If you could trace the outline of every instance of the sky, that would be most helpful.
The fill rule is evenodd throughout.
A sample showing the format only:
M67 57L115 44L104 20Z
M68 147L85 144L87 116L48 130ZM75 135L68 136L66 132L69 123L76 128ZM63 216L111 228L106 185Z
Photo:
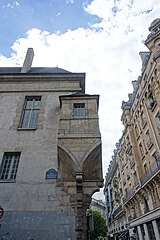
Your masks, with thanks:
M128 94L133 91L131 82L137 79L141 72L141 60L139 54L140 51L149 51L144 44L144 42L149 32L148 28L153 20L160 17L160 0L16 0L0 0L0 67L7 66L22 66L27 49L30 47L34 48L35 55L32 66L55 67L57 66L71 72L86 72L86 93L91 94L100 94L99 114L101 135L102 135L103 175L105 176L110 161L116 144L122 136L123 127L121 121L121 116L122 112L121 107L122 101L128 101ZM99 195L94 196L102 198L102 190Z

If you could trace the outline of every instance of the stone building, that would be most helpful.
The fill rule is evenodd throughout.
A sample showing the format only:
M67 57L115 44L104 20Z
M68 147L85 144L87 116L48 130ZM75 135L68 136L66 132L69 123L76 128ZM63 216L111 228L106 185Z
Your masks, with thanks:
M108 224L109 228L109 239L128 239L128 235L140 240L160 240L160 19L155 19L149 28L150 32L145 42L145 43L149 50L148 52L140 52L140 56L142 60L142 72L137 81L133 81L133 93L129 95L129 100L126 102L122 102L122 121L124 126L124 130L122 136L117 145L113 159L106 174L105 193L109 220ZM115 198L115 193L118 194L118 199Z
M105 202L101 201L103 200L98 200L94 198L93 197L90 205L90 209L92 209L94 211L98 211L101 215L102 216L106 217L105 211L106 209Z
M99 127L98 109L99 101L99 95L89 95L85 93L85 73L72 73L59 68L31 67L34 54L33 49L29 48L27 52L23 67L12 67L0 68L0 177L0 204L4 210L4 215L0 222L0 236L8 236L8 239L25 240L44 240L77 239L82 240L87 238L86 218L85 216L86 210L89 206L92 194L97 191L103 186L101 148L101 137Z

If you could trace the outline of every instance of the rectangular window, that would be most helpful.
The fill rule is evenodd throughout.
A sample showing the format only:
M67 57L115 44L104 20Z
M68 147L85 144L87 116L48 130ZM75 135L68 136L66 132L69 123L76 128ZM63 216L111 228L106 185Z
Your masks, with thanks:
M152 138L148 129L146 132L146 140L148 148L150 148L153 144Z
M137 178L137 174L138 173L134 172L134 186L136 189L139 185L138 176Z
M155 162L160 162L160 156L158 152L154 152L152 155L153 164Z
M155 107L156 103L155 97L154 97L153 93L150 93L149 98L151 110L152 109Z
M160 133L160 110L159 110L156 116L156 120L158 131L159 135Z
M16 176L18 168L19 161L20 157L20 153L4 153L3 159L1 164L0 171L0 180L15 180L16 178Z
M77 117L84 117L85 115L85 104L83 103L75 103L74 106L74 116Z
M141 142L139 145L139 147L141 155L142 158L144 156L144 152L143 147Z
M146 124L147 122L147 119L142 110L141 117L141 124L143 128Z
M37 96L38 97L26 97L24 105L21 119L19 128L36 128L37 126L38 114L40 107L40 105L41 97Z
M144 164L144 172L147 172L148 170L147 164Z
M135 129L136 137L139 137L139 130L137 125L136 124Z

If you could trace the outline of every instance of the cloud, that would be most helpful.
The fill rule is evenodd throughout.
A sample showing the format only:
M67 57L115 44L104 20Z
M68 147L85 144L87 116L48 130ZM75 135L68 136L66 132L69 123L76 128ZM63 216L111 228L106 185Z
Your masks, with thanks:
M72 72L86 72L86 92L92 94L100 94L100 105L99 109L100 123L100 127L102 135L103 151L103 158L104 176L106 171L115 147L116 142L120 139L122 133L123 127L120 120L122 112L121 109L121 102L128 99L128 93L132 91L131 81L136 79L141 73L141 61L139 56L139 52L147 49L143 43L149 33L148 28L153 20L159 16L160 8L160 2L153 0L148 1L138 0L131 1L125 0L94 0L83 9L88 13L101 19L98 23L92 25L88 28L79 28L73 31L69 30L62 34L58 33L52 33L35 28L30 30L26 33L26 37L17 39L14 43L12 47L13 52L11 57L0 56L0 62L1 66L14 64L22 66L25 53L28 47L33 47L35 54L33 66L58 66Z
M69 4L69 3L74 4L74 0L66 0L66 3Z
M57 16L61 16L61 13L59 12L55 15Z
M8 2L7 5L3 5L3 8L11 8L11 9L15 8L20 7L20 6L19 2L16 1L12 4Z

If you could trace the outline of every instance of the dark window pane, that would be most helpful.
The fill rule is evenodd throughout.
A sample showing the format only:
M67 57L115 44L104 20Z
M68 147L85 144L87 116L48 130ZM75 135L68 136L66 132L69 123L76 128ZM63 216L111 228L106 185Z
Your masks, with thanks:
M20 155L20 153L4 153L4 155L1 166L0 167L0 178L1 180L5 179L6 180L15 179L16 177L16 175L18 167Z

